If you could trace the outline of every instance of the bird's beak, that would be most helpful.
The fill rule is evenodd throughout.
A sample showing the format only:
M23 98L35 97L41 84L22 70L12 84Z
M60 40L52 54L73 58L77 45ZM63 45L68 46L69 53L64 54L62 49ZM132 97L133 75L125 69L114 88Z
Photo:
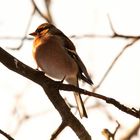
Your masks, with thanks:
M33 32L28 35L35 36L38 34L36 32Z

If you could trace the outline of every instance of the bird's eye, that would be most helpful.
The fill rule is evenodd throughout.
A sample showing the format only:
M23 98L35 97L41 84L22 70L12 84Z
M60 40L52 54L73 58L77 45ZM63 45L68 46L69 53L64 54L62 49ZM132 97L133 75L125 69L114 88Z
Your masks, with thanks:
M39 28L41 29L38 29L34 32L39 33L43 30L43 29Z
M42 27L44 28L39 28L34 32L38 33L42 33L41 32L47 29L48 31L48 27Z

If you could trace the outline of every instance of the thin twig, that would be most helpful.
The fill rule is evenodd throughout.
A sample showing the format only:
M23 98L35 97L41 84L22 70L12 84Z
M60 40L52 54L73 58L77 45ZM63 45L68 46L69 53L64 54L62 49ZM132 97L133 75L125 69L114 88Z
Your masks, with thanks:
M99 85L97 85L93 88L93 92L94 92L98 89L99 89L102 84L112 69L120 57L121 55L122 57L122 55L128 47L130 47L140 39L140 36L132 36L119 34L116 32L111 21L111 19L109 15L108 14L108 18L111 30L112 30L113 34L111 37L113 38L118 37L128 39L132 39L132 41L124 46L120 52L118 54L113 60L109 67L108 68L105 72L100 81L98 84ZM84 101L84 103L88 101L87 100L91 97L87 97Z
M138 38L135 38L129 43L124 47L122 49L115 58L114 58L112 62L108 68L105 72L100 81L93 89L93 93L94 92L101 87L101 86L105 80L112 69L117 62L118 60L122 55L128 47L130 47L140 39L140 37L136 37ZM88 96L84 101L84 103L86 103L90 97Z
M115 37L128 38L126 39L131 38L132 40L132 41L124 46L122 49L114 59L110 65L107 70L102 77L102 78L98 84L94 89L93 91L96 91L102 84L108 75L110 71L111 71L113 67L116 63L117 61L127 48L130 47L140 39L140 36L130 36L118 34L115 30L111 21L111 19L109 15L108 14L108 18L110 25L110 27L113 33L113 36L111 37Z
M140 38L140 35L127 35L121 34L116 32L113 26L111 19L109 15L107 15L110 27L112 31L113 35L106 35L92 34L78 35L71 35L70 38L78 39L87 38L99 38L97 37L102 38L123 38L127 39Z
M54 24L54 22L52 18L51 11L50 13L51 0L44 0L47 12L48 21L49 23Z
M73 86L74 85L70 85L59 83L61 84L58 84L60 90L73 91L86 95L90 96L106 101L106 103L111 104L118 108L120 110L124 112L137 118L140 118L140 111L136 109L130 108L122 104L118 101L112 98L96 93L87 91L87 90Z
M106 138L108 140L115 140L116 133L120 127L120 125L118 121L115 122L117 122L117 126L114 132L112 133L113 132L109 132L111 131L107 129L103 129L102 133Z
M34 0L31 0L32 3L35 9L39 14L39 15L47 21L49 22L49 18L40 11Z
M139 130L140 130L140 122L138 122L132 129L132 127L131 125L132 130L128 132L127 133L125 136L122 136L124 137L119 140L130 140L133 136L137 135Z
M67 125L66 126L65 122L62 122L55 132L53 133L50 140L54 140L63 130Z
M113 33L112 38L119 37L127 39L131 39L129 38L133 39L131 38L136 38L140 37L140 35L132 36L134 35L124 35L117 32L115 31L117 30L115 30L110 17L109 14L107 15L110 26L111 29Z
M5 40L22 40L24 38L22 37L7 36L0 36L0 39ZM33 38L31 37L27 37L26 35L25 39L28 40L33 40Z
M7 138L9 140L14 140L14 138L13 138L8 134L4 132L4 131L0 129L0 134L1 134Z
M118 54L113 60L111 64L110 65L107 70L102 77L102 78L98 84L98 85L94 87L93 91L97 90L102 84L108 75L110 71L111 71L113 67L116 63L118 60L122 55L127 48L130 47L140 39L140 37L136 38L135 38L129 43L124 47L122 49Z

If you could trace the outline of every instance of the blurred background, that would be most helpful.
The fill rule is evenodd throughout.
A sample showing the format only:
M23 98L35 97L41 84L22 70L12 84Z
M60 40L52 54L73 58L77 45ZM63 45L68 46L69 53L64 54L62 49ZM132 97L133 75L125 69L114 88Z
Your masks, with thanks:
M27 65L33 68L37 68L32 56L32 46L33 38L28 35L30 33L34 31L38 25L48 21L52 23L65 33L73 42L75 45L78 53L88 70L94 83L93 87L88 86L84 83L80 82L80 87L116 99L121 103L129 107L140 108L140 73L140 66L139 62L140 58L140 41L135 39L140 36L140 0L66 0L7 0L0 0L0 46ZM17 140L39 140L46 140L50 139L51 135L61 122L61 118L45 94L41 87L29 80L9 70L0 63L0 129L6 132ZM80 119L79 115L73 107L72 111L85 127L92 137L92 139L101 140L108 140L103 133L104 128L113 133L118 125L116 122L117 120L120 126L117 130L115 137L116 140L128 140L126 139L136 140L140 140L139 120L119 110L113 106L102 101L91 97L83 96L88 114L88 119ZM66 128L57 138L57 140L78 140L78 138L70 128ZM70 104L75 105L75 102L72 95L67 95L67 91L60 93ZM0 140L6 140L4 136L0 135Z

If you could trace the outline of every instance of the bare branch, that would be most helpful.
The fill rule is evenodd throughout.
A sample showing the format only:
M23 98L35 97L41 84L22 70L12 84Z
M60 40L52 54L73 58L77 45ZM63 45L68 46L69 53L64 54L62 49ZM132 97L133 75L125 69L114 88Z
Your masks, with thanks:
M115 140L115 137L116 133L120 127L120 125L118 121L115 122L117 122L117 126L114 132L113 133L111 132L107 129L103 129L102 133L106 138L108 140Z
M109 15L107 15L111 30L112 30L113 34L114 35L105 35L91 34L77 35L71 35L70 38L80 39L85 38L120 38L129 39L140 38L140 35L127 35L121 34L116 32L113 26L111 19Z
M13 40L22 40L23 38L24 37L19 37L7 36L0 36L0 39L5 40L3 39L8 40L6 39ZM33 38L31 37L27 37L26 35L25 39L28 40L33 40Z
M44 0L45 2L45 4L47 12L47 16L49 20L48 22L52 24L54 24L51 14L50 9L51 4L51 0Z
M107 70L104 74L98 85L93 89L93 91L97 90L102 84L108 75L110 71L111 71L113 67L116 63L117 61L127 48L130 47L140 39L140 37L136 38L135 37L132 41L122 48L122 49L114 59L110 65Z
M105 72L100 81L98 84L98 85L95 86L93 90L94 93L99 87L100 89L100 87L108 75L109 73L112 69L120 57L121 55L122 57L122 55L128 47L130 47L140 39L140 36L132 36L119 34L116 32L111 21L111 19L109 15L107 15L108 17L109 22L111 30L112 30L113 34L113 36L109 36L112 38L117 37L128 39L132 39L133 40L129 42L131 43L127 43L118 54L113 60L109 67L108 68ZM91 97L87 97L84 101L84 104L89 98Z
M50 22L50 21L49 17L43 14L39 9L34 0L31 0L32 3L35 9L35 11L37 11L41 17L45 19L46 21Z
M13 138L8 134L4 132L4 131L0 129L0 134L1 134L7 138L9 140L14 140L14 138Z
M133 129L131 125L131 128L132 130L128 132L130 133L126 132L128 133L124 136L122 136L124 137L119 140L130 140L133 136L137 135L140 128L140 122L138 122L134 127L133 125Z
M28 66L24 64L14 57L8 53L0 47L0 62L8 68L13 71L33 81L41 86L44 90L46 94L57 110L61 116L62 118L62 122L63 122L73 130L79 138L81 140L91 140L91 137L84 127L76 117L71 113L70 109L66 104L64 100L60 95L59 90L59 88L62 83L63 82L56 82L45 76L43 72L37 71Z
M37 83L43 87L46 92L48 91L45 90L51 90L50 87L53 87L53 90L60 90L73 91L81 93L85 95L91 96L105 101L108 103L113 105L122 111L133 116L137 118L140 118L140 111L133 108L131 108L127 107L120 103L116 100L112 98L101 95L96 93L90 92L84 89L79 88L72 85L62 84L62 82L56 82L45 76L44 77L44 73L42 72L37 71L26 65L21 62L9 54L1 48L0 49L0 60L5 66L14 71L31 80ZM50 100L55 104L54 106L58 109L61 109L57 107L58 103L56 105L56 102L54 103L54 99L51 98ZM63 106L65 106L64 99L63 101ZM68 105L66 110L69 110ZM46 94L49 96L51 96L52 94L50 95ZM62 99L61 97L60 101ZM62 113L63 111L60 114Z
M109 15L107 15L110 26L111 29L113 33L112 38L117 37L128 39L133 38L139 38L140 36L140 35L136 36L128 35L124 35L116 32L113 26L111 19Z
M134 107L130 108L120 103L118 103L120 102L112 98L99 94L87 91L87 90L73 86L74 85L60 84L59 83L60 88L59 86L60 90L73 91L86 95L90 96L106 101L106 103L112 104L113 105L119 109L120 110L124 112L137 118L140 118L140 111L136 109L132 108Z
M63 122L62 122L55 132L52 134L52 136L50 140L54 140L62 131L67 125Z

